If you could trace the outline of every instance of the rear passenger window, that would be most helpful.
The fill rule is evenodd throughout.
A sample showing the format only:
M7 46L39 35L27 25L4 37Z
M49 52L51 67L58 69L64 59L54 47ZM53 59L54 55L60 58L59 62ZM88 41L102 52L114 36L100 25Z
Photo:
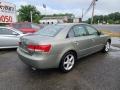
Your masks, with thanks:
M87 33L84 27L83 27L79 25L73 27L72 28L68 34L67 38L68 36L68 38L75 37L86 36L87 34Z
M70 32L69 32L67 37L70 38L75 36L74 33L73 29L72 31L71 29Z
M89 35L98 35L97 29L96 31L94 28L93 28L89 26L86 26L87 32L88 30Z
M77 26L73 27L73 30L75 34L75 37L84 36L88 35L87 34L85 28L81 26Z

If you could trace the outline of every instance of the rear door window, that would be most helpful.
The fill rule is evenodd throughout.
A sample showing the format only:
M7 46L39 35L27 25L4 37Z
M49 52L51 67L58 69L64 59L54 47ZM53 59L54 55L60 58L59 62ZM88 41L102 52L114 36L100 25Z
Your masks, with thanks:
M70 31L67 36L67 38L70 38L75 37L75 34L73 30L70 30Z
M75 37L86 36L87 34L87 33L84 27L80 25L77 25L73 27L72 28L68 34L69 39L71 37Z
M98 31L95 29L89 26L86 26L86 28L88 32L89 35L98 35Z

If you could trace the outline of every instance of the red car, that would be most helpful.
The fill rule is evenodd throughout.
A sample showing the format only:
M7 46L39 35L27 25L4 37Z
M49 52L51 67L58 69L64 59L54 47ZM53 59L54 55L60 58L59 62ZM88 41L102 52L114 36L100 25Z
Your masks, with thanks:
M13 23L8 26L18 29L24 33L33 33L39 30L40 28L41 27L37 24L32 23L28 22L23 22L19 23Z

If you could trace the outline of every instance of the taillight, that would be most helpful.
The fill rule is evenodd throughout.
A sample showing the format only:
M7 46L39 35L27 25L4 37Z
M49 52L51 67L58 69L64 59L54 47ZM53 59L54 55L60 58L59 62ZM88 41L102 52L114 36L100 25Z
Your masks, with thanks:
M45 52L49 52L51 48L51 47L50 43L49 45L29 45L27 46L28 50L33 51L38 51Z

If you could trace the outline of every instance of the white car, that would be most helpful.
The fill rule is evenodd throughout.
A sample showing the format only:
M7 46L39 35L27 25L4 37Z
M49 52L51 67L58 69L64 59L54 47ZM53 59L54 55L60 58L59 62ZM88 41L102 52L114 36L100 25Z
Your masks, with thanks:
M20 37L24 35L21 31L18 30L11 27L0 27L0 49L7 48L17 48L18 46L19 41Z

